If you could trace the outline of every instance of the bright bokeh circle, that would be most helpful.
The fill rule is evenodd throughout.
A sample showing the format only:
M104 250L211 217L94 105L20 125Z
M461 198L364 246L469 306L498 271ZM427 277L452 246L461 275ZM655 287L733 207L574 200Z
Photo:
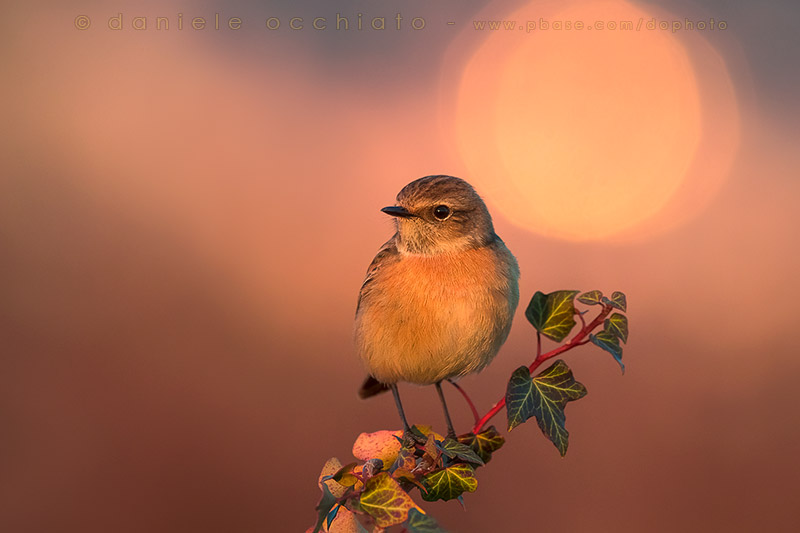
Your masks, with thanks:
M454 120L458 151L476 185L512 222L544 235L575 240L599 240L641 236L668 228L700 209L713 195L727 172L738 139L738 119L733 92L723 63L698 36L679 38L668 30L586 29L596 21L632 21L633 29L641 19L644 26L655 17L641 8L620 0L600 1L582 0L563 4L527 6L503 18L519 21L519 29L492 31L466 62L459 85ZM551 28L526 31L527 20L548 21ZM563 29L567 21L585 23L584 30ZM561 30L552 28L555 22L562 22ZM698 73L699 61L706 67Z

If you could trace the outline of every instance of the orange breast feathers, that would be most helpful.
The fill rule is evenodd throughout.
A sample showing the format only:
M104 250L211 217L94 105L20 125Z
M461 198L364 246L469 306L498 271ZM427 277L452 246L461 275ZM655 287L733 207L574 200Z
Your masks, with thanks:
M407 254L378 272L361 304L356 321L356 345L368 372L383 383L407 382L427 384L481 370L492 360L507 337L518 301L518 270L515 259L500 241L492 245L460 252L430 256Z

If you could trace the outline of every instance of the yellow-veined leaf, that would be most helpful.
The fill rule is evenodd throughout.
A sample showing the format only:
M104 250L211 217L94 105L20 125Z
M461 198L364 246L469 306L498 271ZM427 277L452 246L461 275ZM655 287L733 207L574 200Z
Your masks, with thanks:
M384 528L404 522L408 517L409 510L413 508L419 509L412 499L388 473L382 472L369 480L366 484L365 491L361 494L360 505L362 509L374 518L378 526Z
M527 366L522 366L513 373L508 385L506 396L509 430L524 422L531 417L535 417L541 430L554 444L562 455L566 454L569 434L565 427L565 416L564 409L567 402L579 399L586 395L586 388L574 379L571 371L564 361L559 360L535 377L531 378Z
M577 297L577 300L582 303L589 305L595 305L600 304L603 297L602 291L597 290L593 290L584 293Z
M504 444L505 440L499 433L495 427L492 426L478 434L470 433L459 436L459 441L471 447L485 463L491 459L492 453L500 448Z
M457 498L465 492L474 492L477 488L478 482L474 475L474 471L473 467L467 464L457 464L432 472L423 477L422 482L428 492L422 494L423 499L427 501L445 500L445 501Z
M618 337L623 343L627 343L628 333L628 321L626 316L620 313L614 313L606 319L604 323L604 330Z
M575 314L574 299L578 291L562 290L547 294L537 291L531 300L526 310L525 315L534 327L543 335L557 342L564 340L575 325L574 314Z

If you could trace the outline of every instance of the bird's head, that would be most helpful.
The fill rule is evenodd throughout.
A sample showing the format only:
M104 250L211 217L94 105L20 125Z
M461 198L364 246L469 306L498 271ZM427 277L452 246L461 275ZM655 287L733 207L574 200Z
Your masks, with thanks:
M456 251L482 246L490 243L496 238L490 215L482 199L467 182L459 178L441 175L423 177L408 184L397 195L397 205L383 208L383 212L396 218L398 249L403 252L427 255Z

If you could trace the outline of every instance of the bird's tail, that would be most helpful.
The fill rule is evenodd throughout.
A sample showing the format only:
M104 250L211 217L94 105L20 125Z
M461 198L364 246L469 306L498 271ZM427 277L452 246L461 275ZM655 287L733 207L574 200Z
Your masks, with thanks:
M389 386L380 382L371 376L368 376L359 389L358 394L361 399L365 399L379 394L389 390Z

